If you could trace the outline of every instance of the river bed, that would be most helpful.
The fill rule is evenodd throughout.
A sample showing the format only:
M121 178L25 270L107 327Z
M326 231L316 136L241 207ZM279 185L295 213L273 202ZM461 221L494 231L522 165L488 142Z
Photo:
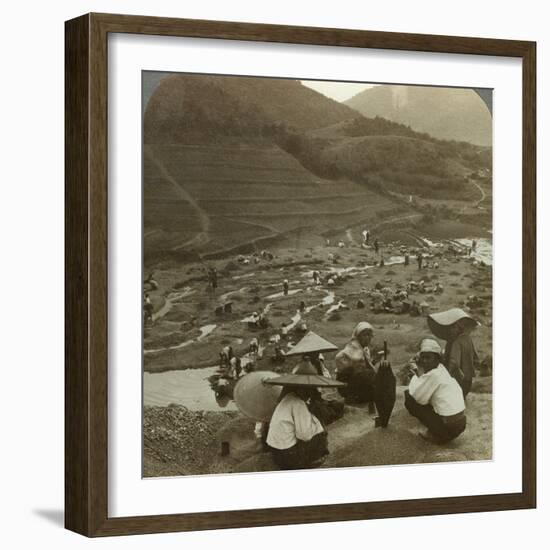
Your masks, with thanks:
M208 380L217 370L217 366L197 369L176 370L154 373L145 372L143 382L144 404L166 406L172 403L183 405L191 410L218 411L233 411L237 408L232 400L217 400ZM307 320L307 314L316 308L323 308L325 319L344 305L344 301L338 295L338 290L324 288L320 285L306 288L304 279L312 278L313 271L305 270L300 275L302 280L300 288L290 288L289 295L303 293L304 298L310 304L301 312L293 308L287 312L286 320L287 324L280 332L289 332L303 320ZM214 324L207 324L200 327L199 332L194 331L194 337L180 343L159 349L144 350L144 354L157 353L168 350L176 350L205 340L218 326ZM360 277L365 277L374 266L351 266L347 267L331 266L324 269L318 269L321 275L338 274ZM477 251L471 257L492 266L492 239L477 238ZM162 315L175 303L185 299L197 290L187 287L177 292L170 293L167 297L167 304L163 307ZM401 255L387 257L386 266L403 263L404 259ZM457 239L453 241L465 249L471 245L471 239ZM221 295L226 299L233 294L245 292L247 286ZM282 291L265 297L264 299L276 300L284 297ZM444 243L429 242L430 247L436 249L449 244L447 239ZM263 313L267 315L273 303L264 304ZM243 355L243 366L253 358ZM244 338L235 339L235 344L242 345ZM251 321L249 316L240 320L245 323ZM219 334L222 328L218 328L214 334ZM270 336L274 340L276 335L280 340L280 334ZM264 350L264 346L260 347L260 356ZM298 280L290 283L297 284Z
M231 411L237 410L235 403L227 398L217 400L215 394L210 385L208 378L217 372L218 367L208 367L200 369L177 370L159 373L144 373L143 384L144 405L167 406L172 403L184 406L191 410L218 411L224 410Z
M176 350L181 349L190 345L195 342L199 342L201 341L215 330L217 326L216 324L209 324L203 326L199 328L200 334L198 337L191 339L185 341L178 344L161 348L155 349L144 349L144 354L160 353L169 350Z
M477 238L476 241L476 251L472 252L471 256L479 261L481 261L488 265L492 265L493 261L493 250L492 243L491 239L483 238ZM464 246L468 248L471 246L473 239L454 239L459 243Z

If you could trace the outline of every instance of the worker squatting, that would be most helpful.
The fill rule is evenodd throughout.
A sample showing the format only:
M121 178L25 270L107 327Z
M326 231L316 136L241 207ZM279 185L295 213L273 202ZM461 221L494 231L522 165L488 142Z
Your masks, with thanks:
M241 379L235 389L235 400L241 411L257 421L258 435L280 469L299 469L317 467L323 463L328 454L328 424L344 415L344 403L367 403L367 414L375 414L375 426L383 428L388 426L396 399L396 380L389 361L387 346L375 355L370 351L375 328L365 320L356 326L348 343L336 354L336 371L334 379L325 366L323 354L337 351L337 347L311 331L287 354L301 356L301 361L292 373L278 376L273 373L256 385L244 383L246 376ZM426 428L418 434L438 444L444 444L458 437L466 428L466 397L471 388L478 356L471 338L471 331L478 325L477 321L460 309L456 308L428 316L428 325L433 335L446 342L445 349L441 348L436 339L428 338L422 340L416 354L407 365L409 383L404 395L404 407ZM259 371L254 376L263 376Z

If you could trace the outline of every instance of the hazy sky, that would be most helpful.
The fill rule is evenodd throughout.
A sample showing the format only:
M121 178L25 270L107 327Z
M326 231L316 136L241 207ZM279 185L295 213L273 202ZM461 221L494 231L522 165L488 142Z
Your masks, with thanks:
M373 84L355 83L332 82L328 81L314 81L302 80L301 83L319 92L328 97L340 102L342 102L352 97L365 89L373 87Z
M345 101L363 90L379 85L377 84L354 83L302 80L302 84L311 88L334 100L341 102ZM162 79L172 73L150 71L143 71L143 110L146 107L149 99ZM486 89L484 90L475 90L486 104L492 114L492 90Z
M345 101L363 90L380 85L378 84L348 83L324 81L315 81L301 80L302 84L311 88L334 100L341 102ZM480 97L484 102L492 116L492 89L473 89Z

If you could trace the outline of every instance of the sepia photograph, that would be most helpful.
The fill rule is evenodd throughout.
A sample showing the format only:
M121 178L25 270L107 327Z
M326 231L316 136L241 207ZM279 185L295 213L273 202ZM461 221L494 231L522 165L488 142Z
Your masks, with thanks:
M145 478L480 461L493 459L492 306L493 302L492 231L492 169L493 149L492 90L384 83L298 80L282 78L142 71L142 229L143 439L142 474Z

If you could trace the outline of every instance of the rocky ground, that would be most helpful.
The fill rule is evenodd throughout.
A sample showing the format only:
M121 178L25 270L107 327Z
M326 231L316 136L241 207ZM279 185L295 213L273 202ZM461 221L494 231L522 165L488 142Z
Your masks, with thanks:
M262 451L261 445L254 435L254 422L238 413L193 413L181 406L172 405L168 407L146 407L144 412L145 418L144 474L148 477L260 471L273 471L278 469L268 453ZM343 417L329 426L329 454L323 468L451 462L471 460L490 460L492 456L492 395L488 393L471 393L467 398L467 411L468 425L466 431L454 441L444 445L427 442L417 434L423 427L403 408L403 387L399 387L396 405L389 427L385 429L374 427L374 416L369 414L365 408L348 406ZM229 444L229 454L222 457L222 442Z
M167 407L149 406L144 407L143 439L144 443L144 477L153 477L198 474L203 473L209 467L210 457L218 453L217 435L230 419L237 417L239 413L191 411L182 406L172 405Z

